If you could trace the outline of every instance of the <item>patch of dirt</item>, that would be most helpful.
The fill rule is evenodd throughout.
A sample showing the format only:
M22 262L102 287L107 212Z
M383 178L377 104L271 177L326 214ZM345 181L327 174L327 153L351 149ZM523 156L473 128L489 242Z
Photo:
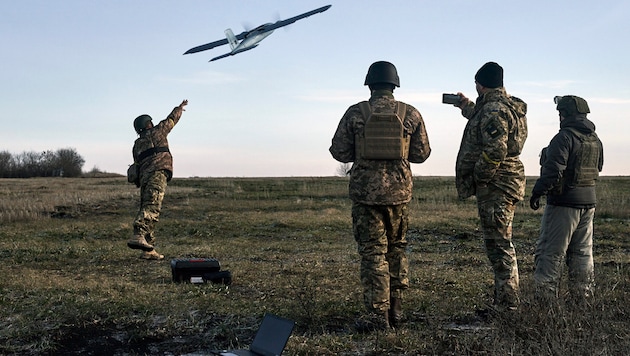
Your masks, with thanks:
M205 335L189 336L180 336L173 338L164 340L156 339L134 339L127 331L119 330L114 326L106 327L101 326L97 327L76 328L70 331L67 334L56 341L59 346L54 350L53 354L66 355L111 355L115 356L138 355L152 355L156 354L167 355L179 355L193 352L197 355L201 355L210 354L209 351L198 351L206 349L207 343L205 339Z

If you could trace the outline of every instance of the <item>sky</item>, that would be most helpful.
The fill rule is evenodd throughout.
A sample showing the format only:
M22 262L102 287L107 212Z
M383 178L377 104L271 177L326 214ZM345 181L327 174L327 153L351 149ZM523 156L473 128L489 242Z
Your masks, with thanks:
M476 98L474 75L483 64L493 60L503 66L506 91L528 103L529 136L521 156L527 176L539 175L538 154L558 131L558 115L552 98L557 95L579 95L588 101L605 153L603 175L630 175L627 155L630 150L630 45L630 2L626 0L595 1L423 0L305 0L229 1L121 0L7 1L0 1L1 80L0 99L3 126L0 136L0 149L14 154L73 148L85 159L84 171L97 170L124 174L132 160L131 149L136 136L132 123L136 116L149 113L156 124L184 99L190 100L181 120L169 135L175 177L273 177L338 175L339 164L327 150L340 119L349 106L369 98L369 89L363 85L369 64L383 59L396 65L402 86L394 91L395 98L416 107L423 116L433 152L425 163L411 165L415 176L454 176L455 161L466 120L457 108L441 103L441 94L461 92L470 98ZM262 24L287 18L330 4L332 8L275 31L255 49L213 62L208 60L229 51L229 45L183 56L189 48L224 38L224 30L231 27L235 34Z

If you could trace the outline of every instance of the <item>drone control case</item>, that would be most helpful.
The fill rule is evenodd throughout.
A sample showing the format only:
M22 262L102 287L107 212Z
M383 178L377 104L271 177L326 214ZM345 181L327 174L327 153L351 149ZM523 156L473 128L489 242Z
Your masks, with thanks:
M184 282L195 283L214 283L231 284L231 272L226 270L222 271L218 260L209 258L180 258L171 260L171 269L173 282L180 283Z

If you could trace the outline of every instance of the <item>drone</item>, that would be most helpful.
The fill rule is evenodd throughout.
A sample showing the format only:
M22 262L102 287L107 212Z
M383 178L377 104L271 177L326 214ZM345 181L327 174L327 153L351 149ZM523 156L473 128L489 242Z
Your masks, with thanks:
M209 61L213 61L231 56L250 50L258 46L260 42L273 33L274 30L291 24L297 21L313 15L327 10L333 5L327 5L305 13L283 20L278 21L274 23L267 23L259 26L251 30L242 32L236 36L230 28L225 30L226 38L198 46L187 50L183 55L200 52L224 45L229 44L231 48L230 52L213 58Z

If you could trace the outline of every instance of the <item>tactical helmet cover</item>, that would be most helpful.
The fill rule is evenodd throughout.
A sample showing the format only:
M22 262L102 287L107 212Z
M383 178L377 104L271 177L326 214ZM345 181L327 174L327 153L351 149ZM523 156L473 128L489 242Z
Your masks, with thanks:
M366 77L364 85L368 85L380 83L386 83L395 85L396 87L400 87L400 83L396 68L392 63L385 61L377 61L372 64L369 68Z
M570 117L574 116L578 114L586 114L591 112L586 101L582 98L577 96L571 95L566 95L564 96L555 96L554 101L557 105L557 110L565 117Z
M146 126L149 121L152 121L152 118L148 115L144 114L137 117L134 121L134 128L137 133L139 133L146 129Z

